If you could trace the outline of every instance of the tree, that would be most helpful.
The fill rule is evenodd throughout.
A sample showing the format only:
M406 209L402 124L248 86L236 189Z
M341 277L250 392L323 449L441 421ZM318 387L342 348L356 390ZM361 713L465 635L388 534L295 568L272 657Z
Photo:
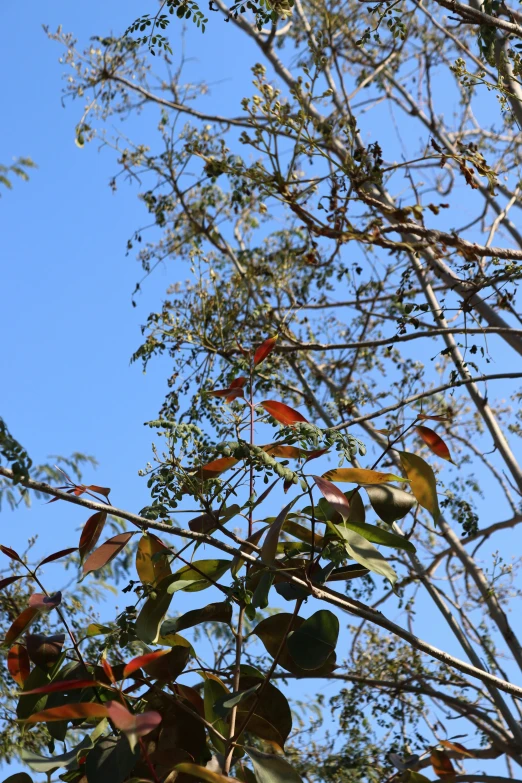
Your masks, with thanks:
M24 689L17 708L29 731L24 757L36 773L54 770L66 781L222 781L229 776L242 781L422 781L429 774L457 782L517 780L522 759L520 713L522 648L508 613L519 594L518 561L507 548L521 516L522 472L510 442L520 435L518 356L522 351L516 290L522 256L522 240L511 215L519 207L518 12L499 4L478 8L454 2L322 3L296 1L291 17L261 27L240 8L232 14L217 0L228 35L251 46L254 95L236 98L242 112L217 117L204 111L205 85L186 85L164 45L157 47L153 75L147 40L100 38L83 53L69 34L49 34L64 46L68 96L89 98L76 132L80 147L100 135L115 150L119 168L112 185L127 177L140 184L140 195L160 237L143 244L144 229L131 238L146 277L170 258L188 262L188 282L178 272L168 298L148 319L135 359L147 363L160 353L172 358L169 393L151 427L161 443L146 469L152 502L138 515L110 505L108 489L70 479L60 488L20 475L20 486L93 511L75 547L49 556L80 561L86 583L121 563L130 605L111 624L70 625L59 595L48 596L33 564L3 547L15 570L5 583L9 671ZM146 105L159 111L158 138L134 143L103 130L112 118L139 111ZM302 717L289 709L293 680L339 684L329 701L322 686ZM33 755L51 736L51 753L68 732L79 744L53 760ZM187 612L176 594L207 590L213 593ZM109 517L131 524L99 544ZM313 719L312 707L332 711L338 731ZM66 624L63 643L41 641L57 625ZM444 640L445 651L420 636L418 625ZM7 609L21 582L28 605ZM35 654L34 627L47 656ZM458 108L446 119L451 100Z

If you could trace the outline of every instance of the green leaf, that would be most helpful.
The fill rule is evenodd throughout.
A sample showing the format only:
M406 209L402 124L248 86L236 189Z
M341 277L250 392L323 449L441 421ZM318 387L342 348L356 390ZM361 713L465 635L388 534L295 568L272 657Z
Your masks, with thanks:
M339 632L339 621L335 614L328 610L319 610L304 622L299 629L290 633L287 643L290 654L296 663L305 670L316 670L326 663L335 649Z
M164 588L160 584L155 592L147 598L141 609L136 621L135 632L139 639L147 644L155 643L159 635L159 629L172 601L172 595ZM173 577L169 577L163 582L167 582Z
M402 465L410 481L413 494L421 506L430 512L435 522L437 522L440 515L438 502L435 476L431 467L422 458L417 455L406 452L399 452Z
M189 565L185 566L170 577L163 581L164 584L168 583L167 591L171 594L179 590L183 590L187 592L193 592L203 590L209 587L228 571L232 564L232 560L209 559L196 561ZM161 582L158 587L162 586Z
M93 743L91 737L87 736L77 745L66 753L51 757L44 756L38 753L23 748L20 752L21 760L35 771L44 774L58 768L66 768L76 763L78 754L85 750L93 747Z
M266 618L259 623L252 633L258 636L269 654L274 658L282 643L292 618L291 614L282 612ZM281 666L294 674L306 677L311 676L310 671L305 669L298 665L291 655L288 648L288 641L283 646L278 661ZM314 675L328 675L336 668L336 656L333 652L330 658L320 667L314 671ZM299 630L305 621L303 617L295 616L292 625L292 630Z
M367 493L371 504L374 510L381 519L390 525L397 520L402 519L411 509L415 503L415 497L411 494L392 485L387 484L383 484L378 486L366 486L365 489Z
M251 605L254 608L264 609L268 606L269 600L269 593L274 580L274 574L270 572L264 572L261 576L253 594Z
M187 612L178 618L165 621L161 627L161 636L167 636L195 626L203 622L220 622L230 624L232 616L232 606L228 601L211 603L204 607Z
M32 778L25 772L20 772L12 775L5 779L2 783L33 783Z
M108 737L99 741L87 756L85 770L88 783L121 783L128 778L139 758L140 750L138 745L133 753L125 736L118 738Z
M204 705L205 719L215 727L224 737L228 737L229 732L227 723L215 709L215 705L220 699L231 695L229 691L219 678L209 674L204 674L205 679L204 686ZM214 747L221 753L226 752L225 743L216 736L213 732L209 732L209 736Z
M302 779L284 757L277 755L264 753L251 747L246 746L245 750L252 760L255 775L257 783L303 783Z
M43 709L48 699L48 694L35 694L31 695L21 695L16 710L18 720L26 720L33 712L37 712ZM43 670L36 666L31 672L24 684L24 691L30 691L47 685L50 681L50 676Z
M275 557L277 552L277 546L280 534L289 512L297 500L297 497L284 508L282 510L269 528L261 549L261 561L267 565L273 565L275 561Z
M206 783L232 783L235 779L229 777L202 766L188 762L184 762L176 765L174 768L179 775L188 775L193 776Z
M407 539L403 536L383 530L377 526L364 523L353 523L348 520L342 525L335 525L337 529L344 527L348 528L374 544L401 549L414 553L416 550L415 546Z
M342 525L332 525L339 533L343 540L347 553L358 563L371 571L379 574L388 579L393 588L397 580L397 575L395 571L379 551L368 541L356 532L347 528Z
M230 694L225 694L219 697L215 703L213 708L215 715L225 718L233 707L239 705L243 700L247 699L259 689L262 683L259 682L252 687L245 690Z

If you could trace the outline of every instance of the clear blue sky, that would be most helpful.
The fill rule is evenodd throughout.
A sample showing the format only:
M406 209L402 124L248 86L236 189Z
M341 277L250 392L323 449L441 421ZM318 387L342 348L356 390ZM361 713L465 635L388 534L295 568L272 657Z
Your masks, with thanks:
M17 438L25 445L35 460L42 460L50 453L67 455L76 449L95 456L101 465L91 480L112 487L113 503L137 512L148 500L146 485L136 474L150 456L151 431L141 424L154 416L166 389L166 365L160 361L152 363L146 375L128 359L140 342L140 327L150 310L157 308L167 285L173 281L173 270L158 269L145 286L133 309L130 296L141 271L132 256L125 257L126 240L147 218L133 186L122 185L115 196L107 185L115 170L113 154L91 145L81 150L74 144L74 128L83 107L68 103L64 110L59 99L64 70L57 61L62 51L45 36L41 24L74 32L83 44L93 34L121 33L130 21L153 6L141 0L118 4L93 0L85 5L57 0L43 8L41 4L3 0L1 17L4 33L0 58L3 68L2 102L4 121L0 127L0 162L7 163L15 156L31 156L38 165L29 183L16 182L12 192L3 191L0 203L0 223L2 230L2 278L0 320L2 339L2 389L0 395L0 412ZM193 75L233 80L235 96L239 80L249 83L252 54L231 43L233 31L216 17L203 36L190 25L187 32L187 50L194 59L190 66ZM21 548L36 529L42 530L44 552L76 543L76 529L86 515L60 504L36 505L31 511L4 512L1 543ZM461 655L449 639L442 639L420 619L420 626L437 644ZM225 81L208 101L227 111ZM179 40L174 28L170 36L174 45ZM132 136L132 119L127 133Z

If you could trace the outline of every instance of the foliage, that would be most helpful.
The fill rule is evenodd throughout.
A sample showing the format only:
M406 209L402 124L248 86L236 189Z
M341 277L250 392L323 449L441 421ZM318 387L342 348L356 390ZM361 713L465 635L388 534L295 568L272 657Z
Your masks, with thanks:
M116 152L119 169L111 184L116 190L122 177L140 183L140 198L156 231L146 243L139 228L129 242L144 270L133 297L158 265L170 259L185 263L159 309L148 317L134 358L145 365L161 354L172 361L168 395L151 427L157 444L144 470L152 498L139 515L110 505L109 489L66 476L61 488L39 486L23 449L3 430L2 453L14 468L0 468L3 478L90 510L78 539L48 557L77 565L80 595L118 577L128 604L108 623L73 607L69 592L48 595L39 566L3 546L14 572L1 585L6 602L5 652L9 674L21 689L16 714L24 723L24 758L35 773L50 773L69 783L226 781L232 777L245 783L390 781L479 780L505 763L509 780L522 760L518 681L522 648L507 609L519 595L518 558L506 545L521 516L522 472L506 435L520 436L518 417L494 392L520 401L518 360L522 352L515 285L521 275L522 239L510 214L520 202L517 13L495 2L481 10L458 3L300 2L262 20L253 6L215 4L233 41L254 46L252 96L230 96L236 105L221 116L203 112L206 85L186 85L180 68L173 76L163 6L156 17L141 16L122 39L97 37L84 52L61 30L49 36L64 46L68 97L90 98L75 131L78 147L99 137ZM158 112L158 137L134 143L105 129L145 106ZM166 4L170 16L199 18L197 5ZM489 124L480 123L484 84L492 95ZM39 625L64 639L42 641ZM455 29L441 13L446 6L459 22ZM69 743L56 754L55 741Z

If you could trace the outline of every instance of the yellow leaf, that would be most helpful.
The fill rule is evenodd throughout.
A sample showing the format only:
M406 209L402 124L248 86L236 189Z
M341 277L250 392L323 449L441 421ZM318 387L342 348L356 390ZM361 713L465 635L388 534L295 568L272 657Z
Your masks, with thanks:
M437 496L436 481L432 468L422 458L417 455L406 452L399 452L403 468L407 475L411 483L411 488L414 495L421 506L430 512L435 522L437 522L440 515Z

